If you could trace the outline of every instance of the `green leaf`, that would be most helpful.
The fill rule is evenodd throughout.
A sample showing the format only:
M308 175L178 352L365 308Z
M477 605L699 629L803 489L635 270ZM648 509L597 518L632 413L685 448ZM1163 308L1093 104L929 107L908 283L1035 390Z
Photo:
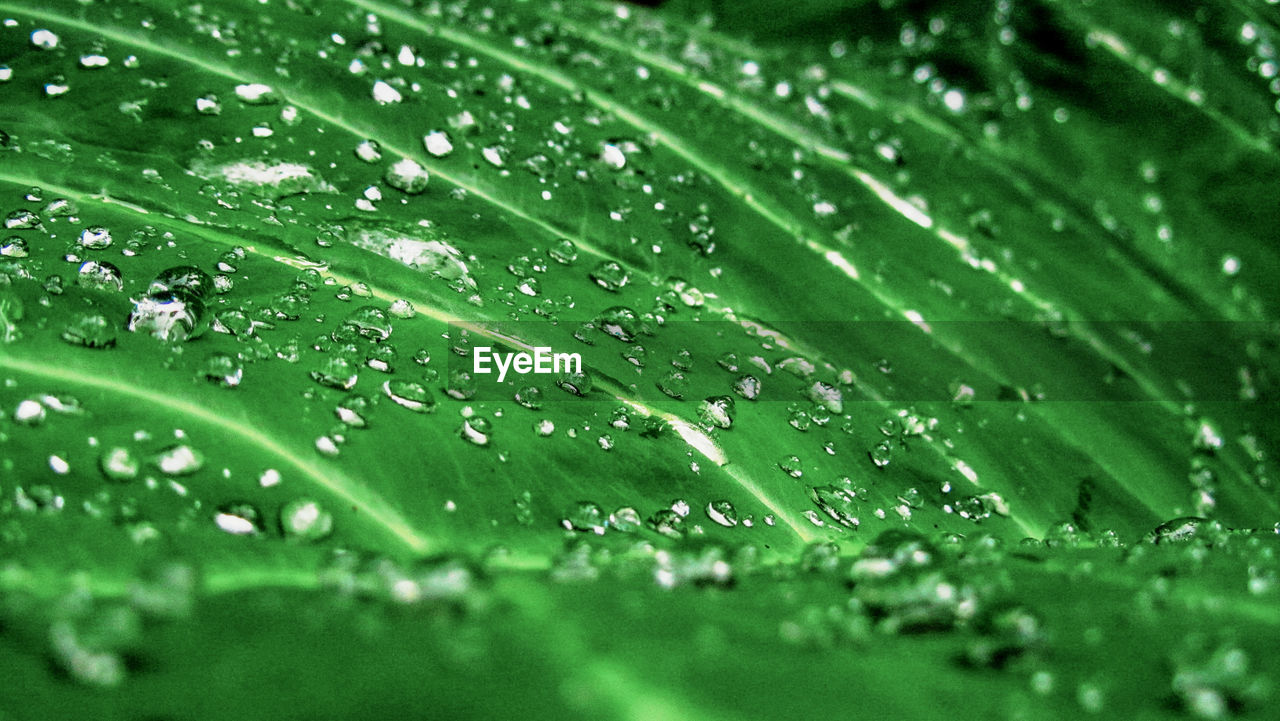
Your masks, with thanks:
M1192 11L1056 2L993 9L985 4L808 4L784 22L689 4L706 18L595 3L224 2L0 3L0 210L5 218L0 280L0 652L11 674L0 717L176 718L392 715L698 718L864 713L874 718L1265 715L1276 635L1275 316L1277 137L1273 18L1244 4L1220 2ZM583 372L481 374L473 363L480 351L578 354Z

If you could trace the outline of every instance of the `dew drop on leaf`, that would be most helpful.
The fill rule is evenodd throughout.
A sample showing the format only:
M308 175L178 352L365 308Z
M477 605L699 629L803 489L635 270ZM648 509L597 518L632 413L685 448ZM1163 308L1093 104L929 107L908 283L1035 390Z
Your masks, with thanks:
M141 466L139 459L131 450L122 446L113 446L103 450L99 458L99 466L104 476L109 480L119 482L127 481L137 477Z
M428 171L413 159L403 158L390 166L384 175L384 179L388 185L409 195L415 195L423 193L427 187L429 179Z
M262 531L260 512L253 505L246 503L232 503L219 507L214 517L214 521L218 528L227 533L234 535L254 535Z
M720 525L726 527L732 527L738 524L737 512L732 503L726 500L717 500L709 502L706 508L707 515L711 520Z
M78 238L78 242L81 247L90 250L100 250L109 247L112 243L113 239L111 233L108 229L101 226L92 226L83 230Z
M156 454L151 460L152 464L162 472L171 476L186 476L197 472L203 467L204 457L201 452L187 444L178 444L165 449Z
M303 497L286 503L280 511L280 527L286 537L306 541L316 541L325 538L331 534L333 529L333 516L315 501Z

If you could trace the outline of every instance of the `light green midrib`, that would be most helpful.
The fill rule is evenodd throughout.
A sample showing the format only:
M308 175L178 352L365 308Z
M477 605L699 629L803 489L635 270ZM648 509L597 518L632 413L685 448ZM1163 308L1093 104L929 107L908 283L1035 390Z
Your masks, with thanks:
M91 388L134 399L175 412L231 434L287 463L317 485L361 512L361 518L366 518L408 550L416 554L425 554L435 547L434 541L418 531L376 494L360 492L356 483L341 473L327 471L308 459L300 457L255 427L238 422L205 407L176 397L154 392L145 388L131 385L103 376L88 376L64 366L22 359L14 352L18 344L9 344L0 359L0 368L46 380Z

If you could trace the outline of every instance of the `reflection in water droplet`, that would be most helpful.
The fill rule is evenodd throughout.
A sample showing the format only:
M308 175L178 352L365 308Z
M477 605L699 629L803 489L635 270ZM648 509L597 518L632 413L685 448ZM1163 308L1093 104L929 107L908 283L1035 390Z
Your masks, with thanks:
M91 250L98 250L107 248L112 244L113 240L112 236L109 230L101 226L93 226L83 230L78 239L79 245L83 248Z
M629 274L623 266L614 261L601 261L590 273L591 279L602 288L611 292L617 292L629 282Z
M477 415L464 419L461 429L461 437L470 442L478 446L485 446L489 444L491 440L491 430L492 424L486 417Z
M78 269L76 281L79 286L88 289L110 291L119 291L123 289L123 281L120 270L113 264L103 261L86 261Z
M867 453L875 465L882 468L888 465L891 460L893 448L889 440L885 440L880 442L872 449Z
M587 501L580 501L570 506L565 512L561 524L565 529L591 532L599 535L605 532L605 519L603 511L598 504Z
M706 509L706 512L709 518L721 526L730 527L736 526L738 523L737 513L732 503L726 500L717 500L709 503Z
M176 295L162 293L160 294L149 294L135 301L133 310L129 318L127 327L129 331L147 333L156 338L170 342L183 342L190 336L196 325L201 308L197 301L190 301Z
M243 374L243 366L237 357L223 353L215 353L205 360L201 374L206 380L226 388L234 388L240 384Z
M437 401L425 386L417 382L398 380L390 380L383 383L383 390L387 397L400 406L419 413L430 413L436 409Z
M727 429L731 427L735 416L735 402L731 396L716 396L705 399L701 404L699 410L700 419L704 425Z

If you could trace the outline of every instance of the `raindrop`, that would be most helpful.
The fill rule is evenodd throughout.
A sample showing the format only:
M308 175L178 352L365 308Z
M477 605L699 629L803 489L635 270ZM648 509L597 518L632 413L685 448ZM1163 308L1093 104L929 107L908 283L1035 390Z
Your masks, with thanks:
M83 230L78 238L78 242L81 247L91 250L98 250L108 248L112 243L113 239L109 230L101 226L93 226Z
M486 417L477 415L464 419L461 429L460 434L462 438L477 446L487 446L491 441L492 424Z
M46 417L46 410L42 404L38 401L33 399L27 399L20 402L14 412L13 418L17 422L23 425L32 426L38 425L44 421Z
M30 41L33 46L43 50L51 50L57 48L60 38L53 32L46 29L37 29L30 34Z
M240 384L243 374L243 367L239 359L234 356L223 353L215 353L207 358L203 366L202 375L206 380L225 388L234 388Z
M393 103L399 103L404 99L399 90L383 80L377 80L372 87L371 95L378 104L383 105Z
M428 185L429 175L425 168L412 159L404 158L390 166L383 177L390 186L410 195L416 195L424 192Z
M260 514L256 508L246 503L235 503L221 506L214 517L215 524L223 531L235 535L254 535L261 531Z
M879 443L872 449L867 454L876 466L882 468L886 466L890 463L893 449L889 441L886 440Z
M726 500L717 500L709 503L706 508L706 513L711 520L722 526L731 527L738 525L738 520L735 508L731 502Z
M617 292L629 282L629 275L626 269L615 261L601 261L590 273L591 279L604 289L611 292Z
M699 410L699 417L704 425L727 429L731 427L735 416L735 402L731 396L716 396L705 399L701 404Z
M778 467L788 475L793 478L800 478L803 474L801 461L797 456L792 455L784 458L778 463Z
M171 294L149 294L134 302L134 307L129 318L127 327L130 332L145 332L156 338L171 342L182 342L189 337L197 324L199 304Z
M114 446L104 450L99 459L99 467L106 478L113 481L122 482L136 478L140 470L141 463L134 453L127 448L120 446Z
M423 141L424 147L428 153L435 157L443 157L449 155L453 149L453 145L447 133L443 131L435 130L424 136Z
M587 531L599 535L605 532L605 519L603 511L598 504L587 501L580 501L570 506L565 512L564 517L561 521L561 525L567 530Z
M621 507L614 511L609 518L609 526L620 532L630 533L639 529L643 522L637 510L631 507Z
M387 397L400 406L418 413L430 413L436 409L437 403L435 399L428 389L420 383L400 380L389 380L383 383L383 390Z
M195 106L197 113L207 116L216 116L221 114L222 106L218 97L213 94L207 94L196 99Z
M311 378L322 385L342 390L348 390L354 387L358 381L357 366L349 360L339 356L327 358L316 370L310 371Z
M279 99L272 87L259 83L240 84L235 87L235 94L240 101L249 105L264 105L276 103Z
M552 259L559 263L566 265L570 265L574 263L578 256L577 248L571 240L565 239L560 239L552 245L548 252Z
M315 501L303 498L291 501L283 506L280 513L280 527L285 536L305 541L315 541L323 539L332 533L333 525L333 516Z
M104 315L97 314L83 314L65 328L60 337L68 343L89 348L106 348L114 346L116 342L116 328L111 325Z
M104 261L86 261L79 268L76 281L80 287L95 290L102 290L119 291L123 289L123 281L120 270L112 264Z
M382 157L379 142L367 139L362 141L356 146L355 153L358 158L363 161L371 164L379 161Z
M165 474L172 476L185 476L197 472L204 465L204 458L202 453L186 444L178 444L165 449L156 454L151 460L152 464Z

